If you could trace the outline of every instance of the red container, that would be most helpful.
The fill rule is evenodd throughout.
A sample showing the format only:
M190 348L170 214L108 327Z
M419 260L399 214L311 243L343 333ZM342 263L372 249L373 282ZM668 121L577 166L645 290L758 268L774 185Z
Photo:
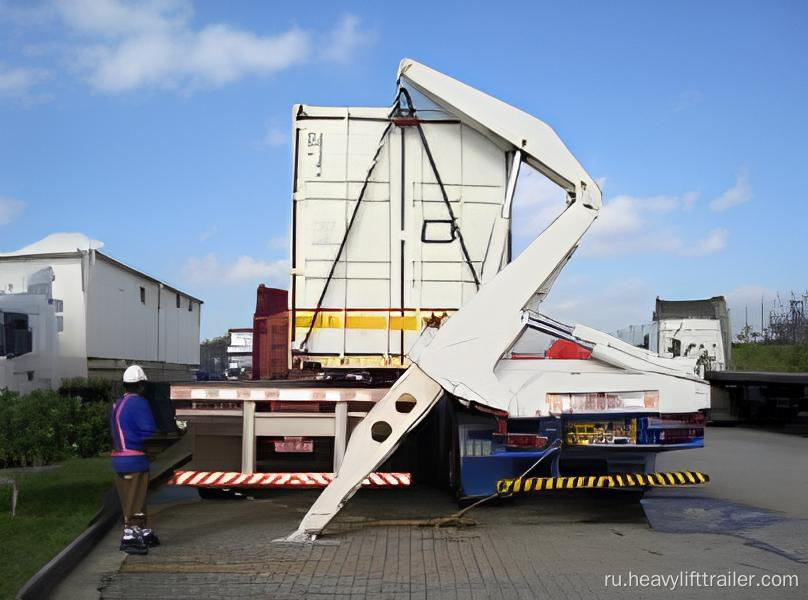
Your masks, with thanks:
M285 378L288 374L289 340L289 317L287 307L287 294L286 290L267 288L262 283L257 290L256 311L254 315L253 330L253 379L276 379Z
M271 316L288 311L288 293L286 290L274 288L267 288L264 284L260 284L257 290L257 296L255 316Z

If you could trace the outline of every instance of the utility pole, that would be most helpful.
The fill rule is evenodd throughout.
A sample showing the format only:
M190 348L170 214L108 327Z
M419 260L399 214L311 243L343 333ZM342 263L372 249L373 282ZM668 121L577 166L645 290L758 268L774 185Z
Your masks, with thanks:
M764 333L764 297L762 294L761 299L761 322L760 331L762 337Z

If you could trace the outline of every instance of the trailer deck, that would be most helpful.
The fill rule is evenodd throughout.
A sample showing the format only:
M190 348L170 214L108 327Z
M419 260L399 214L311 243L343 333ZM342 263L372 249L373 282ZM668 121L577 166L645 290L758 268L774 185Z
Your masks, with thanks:
M205 381L171 384L170 396L178 419L189 421L193 428L194 444L194 463L198 471L255 473L257 469L257 443L260 438L269 438L277 453L316 453L314 438L333 440L333 472L338 470L344 456L346 444L352 430L390 387L371 384L357 386L356 382L299 379L271 381ZM296 443L311 441L306 447ZM310 466L300 471L312 471Z

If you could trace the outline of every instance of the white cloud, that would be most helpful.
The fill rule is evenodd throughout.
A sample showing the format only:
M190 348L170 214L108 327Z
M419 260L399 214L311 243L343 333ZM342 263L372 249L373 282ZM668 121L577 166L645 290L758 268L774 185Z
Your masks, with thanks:
M690 192L680 196L664 196L640 197L621 195L605 202L600 215L589 233L582 241L582 250L587 254L604 256L634 253L658 252L690 256L701 256L721 251L726 247L729 235L726 229L712 229L702 239L682 234L679 227L670 224L673 215L691 211L699 196L698 192Z
M699 197L701 193L694 191L692 191L685 194L681 197L681 206L684 210L688 210L692 209Z
M190 284L211 285L234 284L251 282L256 283L274 281L280 281L288 275L289 267L288 261L284 259L267 261L244 255L239 257L231 263L222 263L215 254L211 253L201 257L192 257L188 259L183 267L183 279Z
M19 200L12 198L0 196L0 226L9 224L18 216L22 213L25 208L25 203Z
M682 248L682 253L697 256L711 254L722 250L726 247L728 239L728 231L724 229L715 229L708 233L703 239L699 240L694 244L686 246Z
M97 34L110 37L136 33L162 31L166 32L183 27L193 14L193 5L187 0L149 0L142 2L130 2L118 0L57 0L55 4L57 10L66 24L76 31L91 34Z
M48 77L47 71L37 68L15 67L8 67L0 64L0 96L22 96L28 93L35 86Z
M200 28L192 27L193 5L186 0L150 0L142 2L119 0L61 0L56 4L58 16L84 42L75 50L73 67L98 91L116 93L143 88L173 89L185 92L200 87L219 87L249 76L268 76L308 61L312 56L344 64L353 58L359 48L371 40L371 36L362 30L360 19L347 15L330 32L316 33L295 27L275 34L262 34L221 23L212 23Z
M226 277L234 281L274 279L282 276L288 274L289 264L286 259L281 259L270 261L259 260L248 256L241 256L226 271Z
M186 88L202 85L217 87L230 83L250 74L268 75L305 61L309 52L309 34L298 29L293 29L280 35L260 37L252 33L236 30L224 25L214 25L195 33L183 31L175 34L156 32L143 33L126 39L115 45L90 47L83 52L83 60L88 69L88 79L93 87L104 92L121 92L143 87Z
M336 28L326 36L323 57L327 60L342 64L346 64L350 62L360 48L373 41L374 35L363 31L360 27L360 20L357 16L347 15L342 18Z
M713 211L722 212L732 207L751 201L753 194L749 179L748 169L742 168L737 175L735 184L721 195L710 203L710 206Z
M581 251L588 255L607 256L633 253L660 252L691 256L710 254L722 250L726 245L729 233L723 229L711 230L703 239L693 239L680 233L677 228L670 225L671 215L687 212L693 209L699 197L699 192L692 191L681 195L661 195L645 197L619 195L605 201L597 220L582 241ZM513 226L516 239L515 251L531 241L563 211L566 192L536 171L523 165L514 199ZM598 185L602 188L607 179L601 178Z

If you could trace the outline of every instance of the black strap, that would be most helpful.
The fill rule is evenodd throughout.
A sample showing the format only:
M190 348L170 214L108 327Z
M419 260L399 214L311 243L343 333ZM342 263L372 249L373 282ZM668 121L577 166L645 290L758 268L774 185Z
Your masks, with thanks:
M409 93L405 88L400 87L394 100L392 109L388 116L388 123L381 136L369 170L364 181L336 255L330 269L317 303L305 336L301 344L301 349L305 348L309 339L321 309L324 298L337 266L364 197L370 179L378 161L379 156L384 145L383 141L390 131L393 123L390 119L396 114L402 114L401 99L403 95L407 103L406 114L412 117L416 112ZM476 288L479 289L480 283L464 241L461 230L458 225L444 186L433 157L423 129L420 122L415 122L429 161L451 219L453 231L457 234L465 261L471 272Z
M447 208L452 224L453 232L457 235L465 261L471 272L476 287L479 291L480 282L470 257L461 231L458 225L446 191L437 167L420 121L415 123L431 167L441 192L443 200ZM404 88L400 89L406 99L409 106L410 115L415 112L409 92Z

